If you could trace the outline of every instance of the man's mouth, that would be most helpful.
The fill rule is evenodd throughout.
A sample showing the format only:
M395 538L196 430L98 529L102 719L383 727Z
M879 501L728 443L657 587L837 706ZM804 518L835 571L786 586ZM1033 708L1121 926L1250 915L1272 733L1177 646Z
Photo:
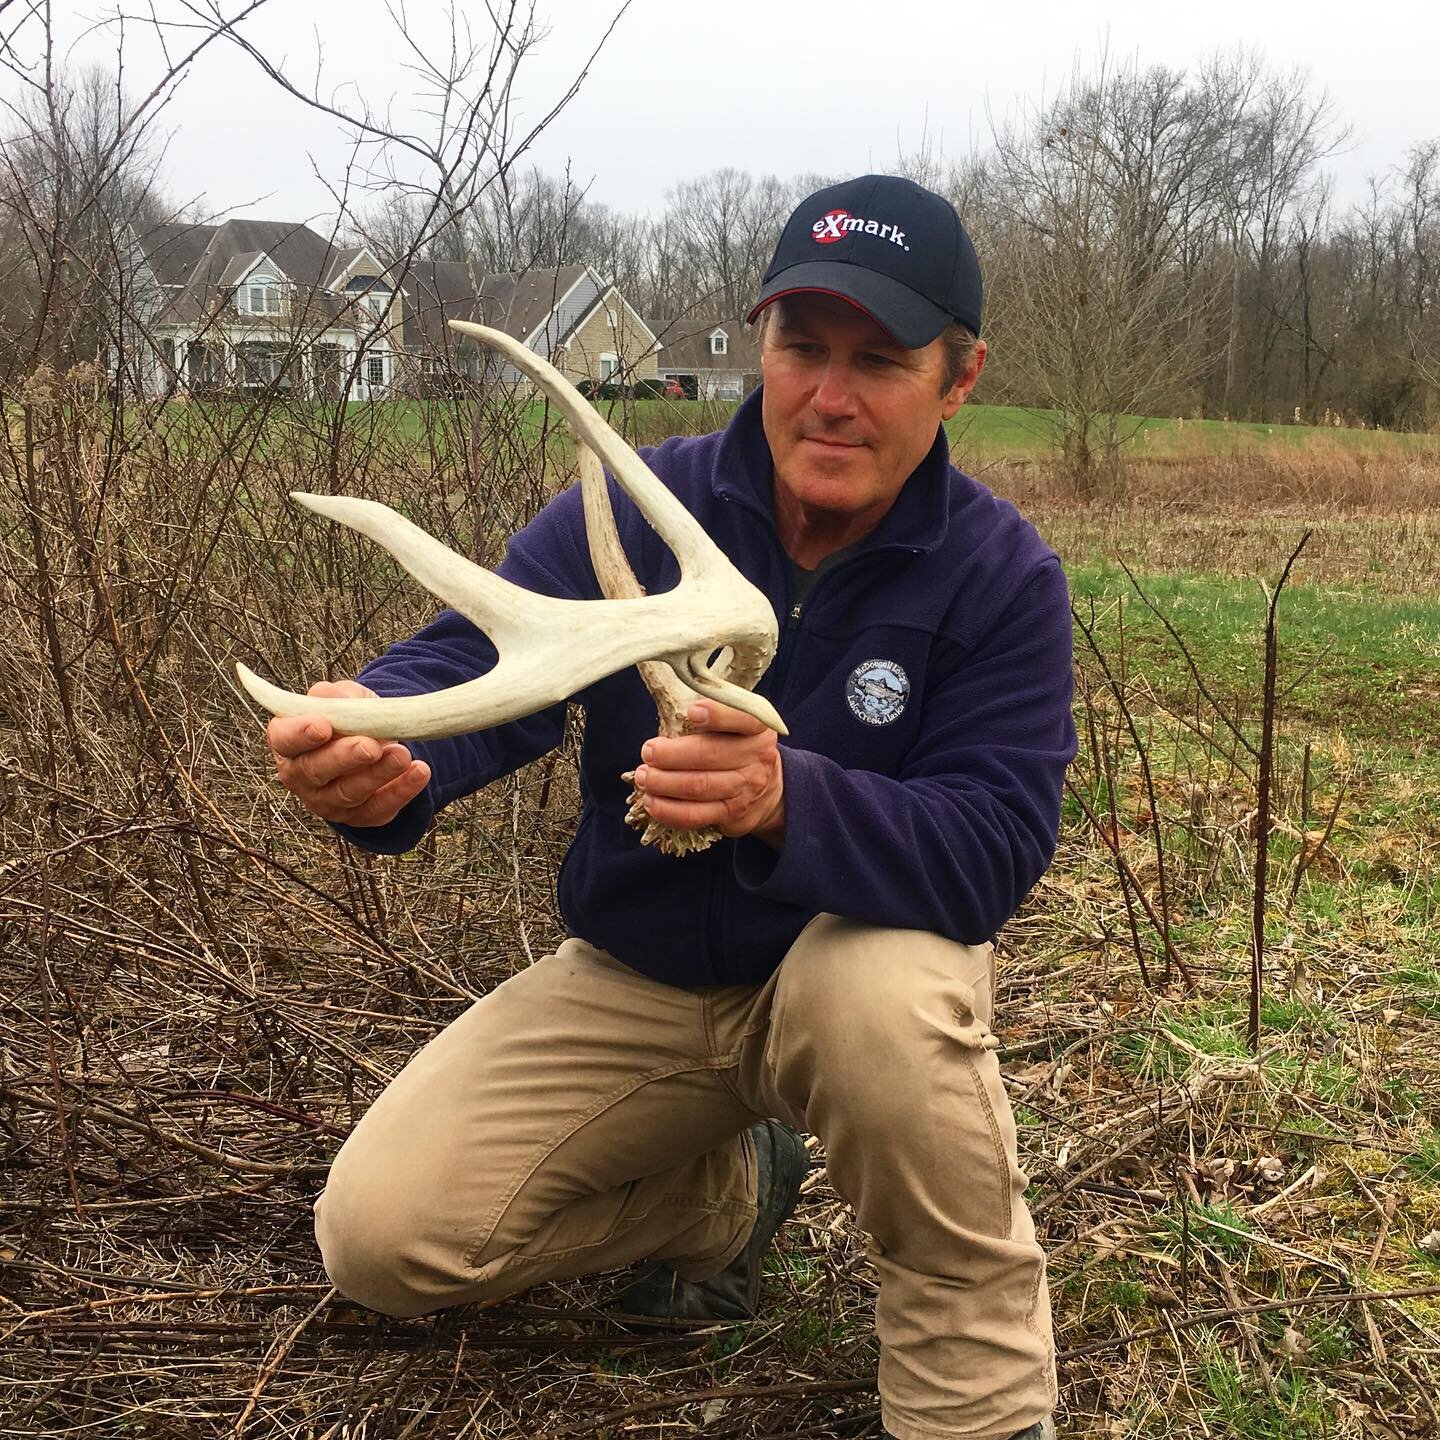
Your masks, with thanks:
M817 435L803 435L802 439L811 443L835 449L861 448L863 442L842 440L836 437L829 437Z

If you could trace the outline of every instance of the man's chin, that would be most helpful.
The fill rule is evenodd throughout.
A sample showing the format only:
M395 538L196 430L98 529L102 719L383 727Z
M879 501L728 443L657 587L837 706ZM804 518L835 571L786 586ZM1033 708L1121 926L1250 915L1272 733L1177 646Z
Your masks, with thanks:
M797 488L796 497L806 510L819 514L829 514L838 517L848 516L865 507L861 488L853 484L841 483L841 478L833 475L812 475Z
M852 483L859 480L865 472L869 452L863 447L823 447L815 445L802 446L798 469L801 475L813 477L821 483L832 483L843 480Z

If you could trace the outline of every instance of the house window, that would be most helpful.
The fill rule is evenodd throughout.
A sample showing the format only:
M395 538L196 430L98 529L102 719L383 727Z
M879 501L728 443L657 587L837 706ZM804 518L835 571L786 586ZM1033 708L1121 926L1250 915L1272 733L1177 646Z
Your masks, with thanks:
M290 376L286 367L290 355L286 347L262 342L246 342L236 348L240 363L241 384L248 388L264 388L276 384L281 388L290 388Z
M245 286L246 298L244 307L250 314L265 315L279 315L282 311L282 290L278 280L269 276L257 276L251 278Z
M366 361L366 378L369 385L372 389L383 388L386 382L386 357L382 354L371 354Z
M600 355L600 378L603 383L613 378L619 369L619 359L618 355L608 353Z
M345 289L347 297L357 299L362 314L367 313L377 319L383 318L389 306L393 292L387 283L375 276L357 275L348 280Z
M728 351L728 338L724 332L716 332L710 336L710 354L715 355L726 355Z
M187 374L187 384L193 389L199 389L223 383L225 376L225 361L223 349L218 343L193 340L186 346L185 359Z

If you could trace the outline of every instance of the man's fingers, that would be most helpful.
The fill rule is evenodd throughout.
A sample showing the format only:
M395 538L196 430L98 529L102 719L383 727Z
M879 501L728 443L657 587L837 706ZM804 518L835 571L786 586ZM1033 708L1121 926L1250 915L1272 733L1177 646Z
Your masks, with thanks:
M273 717L267 725L267 742L277 757L294 758L328 744L334 737L334 730L329 721L318 715L301 715L288 717ZM356 681L319 682L309 687L307 694L319 698L375 698L375 692Z
M430 767L414 759L404 745L365 736L336 736L332 724L317 714L273 718L267 727L267 740L274 753L282 782L312 813L332 822L368 826L382 825L393 819L430 781ZM307 693L318 699L343 698L373 698L374 692L356 681L317 682Z
M267 726L267 742L277 757L292 759L310 752L327 743L333 738L333 729L327 720L313 716L272 717Z
M291 763L297 776L305 783L317 789L329 786L343 777L357 776L382 760L385 755L393 750L401 751L407 764L411 756L403 745L363 736L341 737L316 750L297 756Z
M344 808L352 808L366 804L383 787L406 772L412 763L410 753L402 744L387 745L382 752L377 741L368 741L368 746L380 752L374 763L343 771L330 783L317 787L317 798L324 803L332 803Z
M658 796L646 791L643 800L643 805L648 816L657 823L681 830L696 830L711 827L719 828L729 816L724 807L711 803L699 803Z
M398 777L381 786L364 804L324 817L342 823L366 826L384 825L396 817L403 808L425 788L430 778L430 767L422 761L412 761Z
M376 698L375 692L357 681L349 680L331 682L318 682L309 687L307 695L322 698Z
M759 726L755 732L746 733L724 732L712 734L703 733L674 737L656 737L642 746L642 762L669 770L735 770L752 763L763 762L774 754L776 746L774 732Z
M635 777L635 786L650 795L688 801L724 801L748 788L745 772L734 770L682 769L665 769L652 765L639 767ZM763 780L749 786L753 791L761 788Z

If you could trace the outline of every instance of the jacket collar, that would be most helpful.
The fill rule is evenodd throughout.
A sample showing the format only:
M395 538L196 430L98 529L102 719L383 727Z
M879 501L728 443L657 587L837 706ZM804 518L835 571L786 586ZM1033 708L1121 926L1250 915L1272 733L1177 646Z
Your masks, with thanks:
M857 545L856 550L903 549L917 554L935 550L945 541L949 525L953 485L948 445L943 428L939 428L933 446L905 483L892 506L875 530ZM759 387L740 404L716 447L710 481L713 492L722 499L739 503L763 516L773 529L773 460L763 429L761 404L763 387Z

